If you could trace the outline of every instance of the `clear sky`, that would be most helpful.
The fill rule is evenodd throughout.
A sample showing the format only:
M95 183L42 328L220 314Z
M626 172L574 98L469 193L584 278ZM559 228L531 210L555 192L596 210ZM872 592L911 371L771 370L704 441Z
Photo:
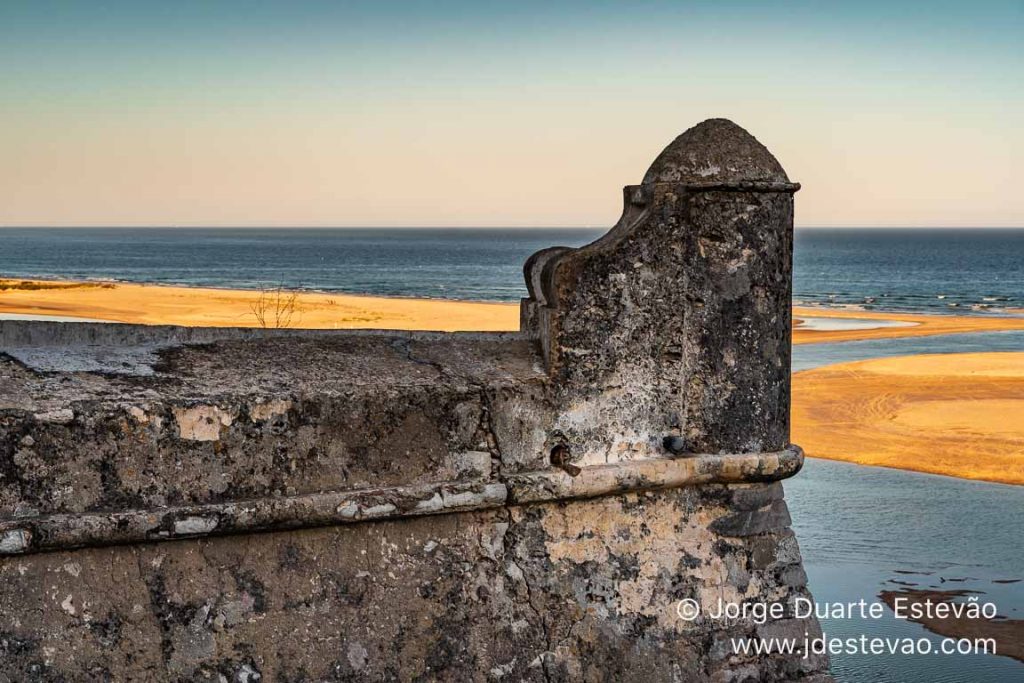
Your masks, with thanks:
M507 226L610 226L620 214L620 186L638 182L650 161L678 132L707 117L730 117L765 142L804 189L797 196L798 226L1024 226L1024 1L696 2L511 1L435 2L84 1L4 0L0 2L0 225Z

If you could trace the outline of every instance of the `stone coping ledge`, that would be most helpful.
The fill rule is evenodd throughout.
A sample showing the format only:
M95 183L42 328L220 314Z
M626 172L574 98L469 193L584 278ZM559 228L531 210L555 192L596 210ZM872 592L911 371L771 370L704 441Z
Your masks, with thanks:
M670 458L642 459L582 468L576 477L556 469L513 475L499 481L439 482L422 485L326 492L213 504L142 510L47 515L0 521L0 557L86 547L131 544L230 534L306 528L498 508L704 484L729 484L770 482L794 476L803 465L803 451L795 444L777 452L715 455L702 454Z

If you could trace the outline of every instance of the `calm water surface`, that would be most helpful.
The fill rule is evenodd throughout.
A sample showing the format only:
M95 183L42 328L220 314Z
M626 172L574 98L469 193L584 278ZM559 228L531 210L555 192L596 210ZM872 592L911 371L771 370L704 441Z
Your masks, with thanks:
M906 587L977 591L980 600L996 603L1000 614L1010 619L1024 619L1024 583L996 583L1024 578L1021 531L1024 526L1024 487L986 483L808 458L803 472L785 483L786 495L808 574L809 586L817 602L878 601L878 592ZM881 681L896 683L1000 683L1024 680L1024 663L996 655L847 655L832 656L832 670L839 681L854 682ZM936 646L942 638L926 631L920 624L894 618L887 608L885 618L878 620L823 619L822 628L828 637L929 638Z
M913 337L867 340L825 344L801 344L793 347L792 367L794 372L832 364L858 361L879 358L922 354L1024 351L1024 331L1006 331L1002 332L985 332L924 337Z

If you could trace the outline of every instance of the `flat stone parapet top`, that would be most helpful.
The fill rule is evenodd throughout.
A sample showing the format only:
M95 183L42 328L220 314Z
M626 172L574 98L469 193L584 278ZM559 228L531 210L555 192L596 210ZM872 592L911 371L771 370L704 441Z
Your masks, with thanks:
M150 401L156 398L178 401L196 401L212 397L284 398L301 394L444 383L457 379L468 383L536 381L543 377L536 367L539 361L531 343L517 333L443 333L384 331L259 330L202 328L202 334L189 328L99 324L86 336L56 326L78 327L67 323L23 323L9 333L0 321L0 352L9 356L0 375L0 410L43 412L73 408L75 403ZM101 368L81 367L74 364L87 357ZM125 360L122 366L102 367L105 359Z
M40 371L12 358L0 361L0 520L29 515L68 514L208 504L351 489L422 484L539 466L545 461L545 377L532 342L518 334L345 333L168 344L153 353L153 375Z

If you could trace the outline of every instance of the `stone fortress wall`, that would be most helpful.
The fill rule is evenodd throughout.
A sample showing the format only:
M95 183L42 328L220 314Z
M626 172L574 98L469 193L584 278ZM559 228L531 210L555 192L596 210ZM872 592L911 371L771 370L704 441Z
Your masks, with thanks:
M520 334L194 330L121 325L0 322L0 681L828 681L827 658L811 655L744 656L733 653L729 638L819 635L817 622L786 617L763 623L680 619L678 601L789 602L809 594L780 481L800 470L803 453L789 442L790 303L793 194L797 189L768 150L737 125L719 118L689 129L661 152L639 185L626 187L624 216L606 236L580 249L549 248L528 259Z

